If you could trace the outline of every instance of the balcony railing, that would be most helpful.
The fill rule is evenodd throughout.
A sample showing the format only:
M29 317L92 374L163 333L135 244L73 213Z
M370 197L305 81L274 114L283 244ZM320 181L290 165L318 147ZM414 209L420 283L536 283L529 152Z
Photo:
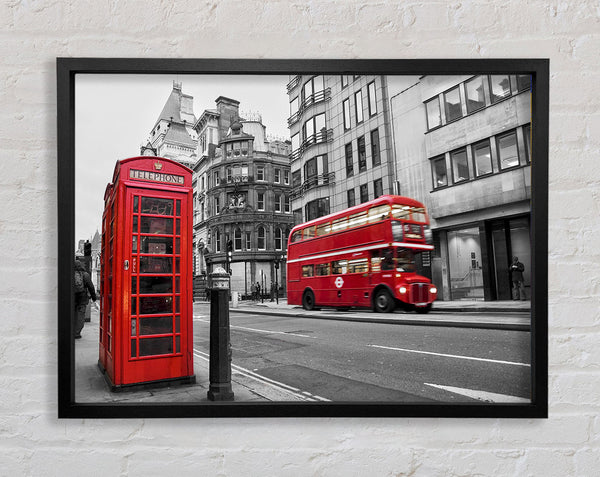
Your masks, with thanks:
M301 77L300 75L297 75L293 77L287 85L287 91L288 93L292 90L300 83Z
M322 129L322 130L309 136L301 143L299 148L291 153L289 156L292 162L296 160L309 148L313 145L321 143L329 142L333 142L333 129Z
M331 185L335 184L335 172L329 172L329 173L313 176L304 181L301 185L293 188L290 195L292 199L295 199L301 197L308 191L315 188L320 186Z
M288 125L290 126L298 121L302 115L305 110L314 104L324 101L330 100L331 96L331 88L326 88L325 90L319 91L305 98L303 102L299 106L298 111L294 114L288 119Z

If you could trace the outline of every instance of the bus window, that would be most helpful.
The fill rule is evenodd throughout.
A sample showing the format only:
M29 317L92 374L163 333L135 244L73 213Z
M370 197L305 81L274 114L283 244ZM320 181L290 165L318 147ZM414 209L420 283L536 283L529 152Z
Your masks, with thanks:
M372 223L384 220L388 218L389 214L390 208L388 204L378 205L380 206L371 207L368 211L368 223Z
M394 258L393 249L387 248L389 249L384 249L382 252L382 258L381 269L385 271L394 269Z
M416 222L425 223L426 223L426 217L425 210L422 208L413 208L412 211L412 220Z
M297 242L302 240L302 230L296 230L292 235L290 239L291 243Z
M349 228L358 227L363 225L367 223L367 212L365 211L366 212L361 212L356 214L350 215L349 220L348 226Z
M403 233L402 224L400 221L394 220L391 223L392 232L392 236L393 240L397 241L401 241L403 238Z
M392 217L397 219L410 220L410 207L405 205L393 204L392 207Z
M311 226L304 229L303 230L303 240L313 238L315 235L315 227L313 226Z
M361 258L363 259L358 259L350 260L348 263L348 273L363 273L368 271L368 262L366 258Z
M346 217L342 217L344 218L337 219L332 222L332 231L333 233L344 230L348 227L348 218Z
M407 249L399 248L397 249L396 270L399 272L415 272L415 260L413 252Z
M319 276L325 276L330 274L330 264L328 263L323 263L325 264L320 264L316 265L316 275Z
M310 277L314 276L314 266L312 265L304 265L302 268L302 277Z
M373 250L371 253L371 272L380 272L381 270L381 261L383 260L381 256L380 255L380 251L378 250Z
M347 273L348 266L347 264L347 260L338 260L340 261L336 261L332 262L332 273L335 274L343 274Z
M329 222L316 226L316 234L317 236L321 236L329 234L331 230L331 224Z

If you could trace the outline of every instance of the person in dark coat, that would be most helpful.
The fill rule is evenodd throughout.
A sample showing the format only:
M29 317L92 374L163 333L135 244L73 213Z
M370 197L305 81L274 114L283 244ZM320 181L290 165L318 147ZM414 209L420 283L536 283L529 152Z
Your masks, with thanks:
M510 267L511 278L513 285L513 300L526 300L524 284L524 278L523 274L524 270L524 265L519 261L518 257L514 256L513 261Z
M74 338L77 339L81 338L81 332L85 323L85 314L87 305L89 301L90 296L94 302L98 299L97 298L94 286L89 275L84 266L79 260L75 260L74 273L74 287L75 309L75 315Z

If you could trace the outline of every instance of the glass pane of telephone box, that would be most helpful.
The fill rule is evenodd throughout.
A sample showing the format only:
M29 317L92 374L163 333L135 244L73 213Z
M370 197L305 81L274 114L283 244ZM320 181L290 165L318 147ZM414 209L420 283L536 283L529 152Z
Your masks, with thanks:
M147 297L143 296L139 298L139 314L142 315L158 314L173 313L173 302L172 297L168 296L152 297Z
M172 293L173 289L173 280L172 276L164 277L147 276L149 277L140 276L140 294L151 294L168 293Z
M140 274L153 274L172 273L173 269L173 262L171 257L142 256L140 259Z
M141 206L141 213L145 214L164 215L173 215L173 200L171 199L158 198L142 197Z

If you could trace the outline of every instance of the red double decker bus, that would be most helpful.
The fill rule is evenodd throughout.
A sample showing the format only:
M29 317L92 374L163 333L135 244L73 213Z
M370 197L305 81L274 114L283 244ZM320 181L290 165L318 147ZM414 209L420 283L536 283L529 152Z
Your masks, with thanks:
M309 311L318 306L349 307L369 307L378 312L391 312L397 307L420 313L429 313L437 296L437 289L428 278L417 274L416 255L433 249L428 216L423 204L410 198L386 195L371 201L296 226L292 229L288 243L287 256L287 272L288 304L301 305Z

